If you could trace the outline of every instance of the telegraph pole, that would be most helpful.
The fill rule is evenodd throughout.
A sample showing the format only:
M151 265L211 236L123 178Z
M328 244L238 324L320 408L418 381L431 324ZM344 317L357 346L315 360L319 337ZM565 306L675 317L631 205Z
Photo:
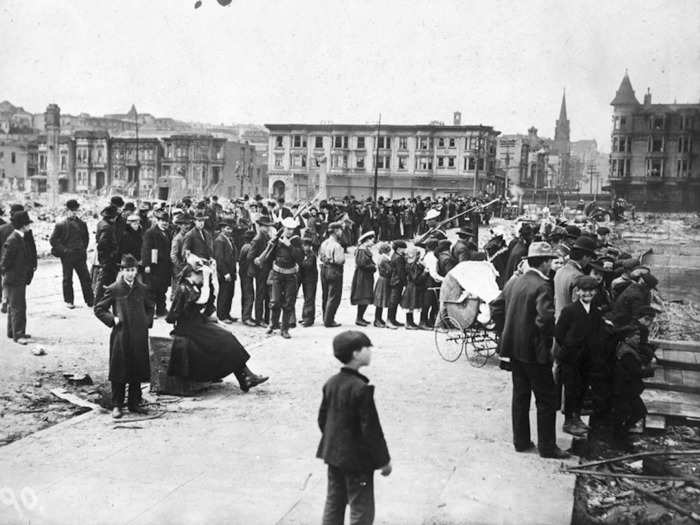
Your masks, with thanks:
M373 196L375 203L377 199L378 185L378 167L379 145L379 140L381 124L381 114L380 112L377 128L375 147L374 171L373 192Z
M477 198L477 183L479 168L479 163L482 146L482 126L480 125L479 133L477 138L477 142L476 155L474 176L473 187L473 198Z
M138 114L135 109L135 130L136 162L135 172L136 184L136 196L137 202L140 202L140 188L139 157L139 149L138 118Z

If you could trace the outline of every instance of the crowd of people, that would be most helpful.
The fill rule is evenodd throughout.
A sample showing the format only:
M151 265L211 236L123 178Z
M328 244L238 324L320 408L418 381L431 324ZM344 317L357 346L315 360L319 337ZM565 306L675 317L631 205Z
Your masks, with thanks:
M173 205L139 206L116 195L100 214L94 238L96 258L88 267L89 228L80 217L80 203L72 198L65 203L65 216L56 222L50 241L52 254L61 260L63 298L67 308L75 308L73 274L77 275L84 301L111 330L110 374L116 407L123 406L125 386L131 383L128 407L138 411L141 391L134 385L147 379L148 363L129 358L129 345L143 349L143 337L155 316L175 325L170 373L201 381L215 380L234 372L244 391L268 379L247 368L248 354L232 334L218 325L238 322L231 314L236 280L240 283L241 323L289 338L291 328L311 326L318 322L331 329L340 325L334 317L342 300L345 261L351 245L355 262L349 301L356 309L355 325L389 329L432 330L440 318L439 290L448 273L464 261L486 261L493 265L502 292L492 304L493 329L500 333L502 366L512 371L514 444L517 451L531 447L528 413L531 392L535 393L538 410L538 449L543 456L564 455L555 445L554 416L563 399L564 431L578 436L588 431L580 416L587 408L602 416L610 415L620 438L645 412L639 396L653 353L647 339L654 315L653 294L657 281L639 260L610 246L608 228L574 224L546 215L540 222L523 222L517 237L508 243L503 232L494 231L481 251L478 246L478 224L488 222L490 209L476 200L448 197L358 201L352 198L286 205L283 199L241 198L221 204L216 196L197 201L186 197ZM10 207L10 223L0 226L0 269L3 275L3 311L8 311L8 336L21 344L27 344L25 287L30 284L38 263L29 214L19 205ZM321 311L317 320L316 299L319 280L321 289ZM300 290L304 300L299 320L295 306ZM455 243L447 239L446 228L457 227ZM366 318L371 306L375 318Z

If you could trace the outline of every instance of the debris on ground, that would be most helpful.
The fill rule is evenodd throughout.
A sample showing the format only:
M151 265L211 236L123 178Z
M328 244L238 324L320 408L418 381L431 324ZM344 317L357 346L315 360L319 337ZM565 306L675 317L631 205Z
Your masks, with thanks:
M695 341L700 340L700 308L692 302L685 301L664 302L665 310L658 315L656 319L658 327L657 337L661 339L680 341Z
M700 434L697 428L686 426L670 426L662 435L642 435L634 440L635 450L641 453L652 454L641 458L634 454L627 460L622 460L590 466L587 470L614 475L619 477L597 477L579 474L575 488L573 524L627 524L632 525L643 524L650 525L695 523L695 519L700 518L700 456L697 452ZM620 456L620 452L608 447L603 443L597 442L590 449L590 453L574 471L590 462L595 462ZM688 455L667 456L655 454L668 451L693 453ZM639 479L643 477L661 478L657 479Z

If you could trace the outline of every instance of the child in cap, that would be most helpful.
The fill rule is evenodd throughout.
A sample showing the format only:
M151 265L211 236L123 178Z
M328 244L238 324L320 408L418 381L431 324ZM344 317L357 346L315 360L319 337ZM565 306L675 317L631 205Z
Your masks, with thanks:
M378 328L386 328L387 326L382 319L383 313L383 309L389 306L389 282L392 273L391 258L389 254L391 253L391 247L389 243L383 242L378 247L378 254L376 264L378 275L374 288L373 299L374 297L375 315L374 326Z
M318 422L322 435L317 452L317 457L323 459L328 466L327 494L322 523L327 525L342 524L346 505L350 505L350 523L372 523L374 519L374 493L373 480L374 470L380 469L382 476L388 476L392 470L390 456L373 398L374 386L368 384L370 380L359 372L359 368L370 365L372 343L364 332L351 330L342 332L333 339L333 354L344 366L326 382L323 388L323 397L318 416Z
M600 353L602 345L603 318L601 312L592 305L599 285L594 277L582 275L575 280L574 284L578 297L577 301L566 306L562 310L555 326L555 338L558 344L557 355L561 381L564 387L564 411L565 421L563 427L564 432L577 436L584 435L589 429L580 417L584 396L589 386L590 363L592 356Z

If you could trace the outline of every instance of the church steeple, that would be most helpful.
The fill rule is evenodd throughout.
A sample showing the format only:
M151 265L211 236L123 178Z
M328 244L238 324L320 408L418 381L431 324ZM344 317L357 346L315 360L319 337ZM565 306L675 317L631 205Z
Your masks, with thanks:
M569 121L567 117L565 90L564 91L561 104L559 118L556 122L555 127L555 134L554 141L569 142L570 140L570 128Z

